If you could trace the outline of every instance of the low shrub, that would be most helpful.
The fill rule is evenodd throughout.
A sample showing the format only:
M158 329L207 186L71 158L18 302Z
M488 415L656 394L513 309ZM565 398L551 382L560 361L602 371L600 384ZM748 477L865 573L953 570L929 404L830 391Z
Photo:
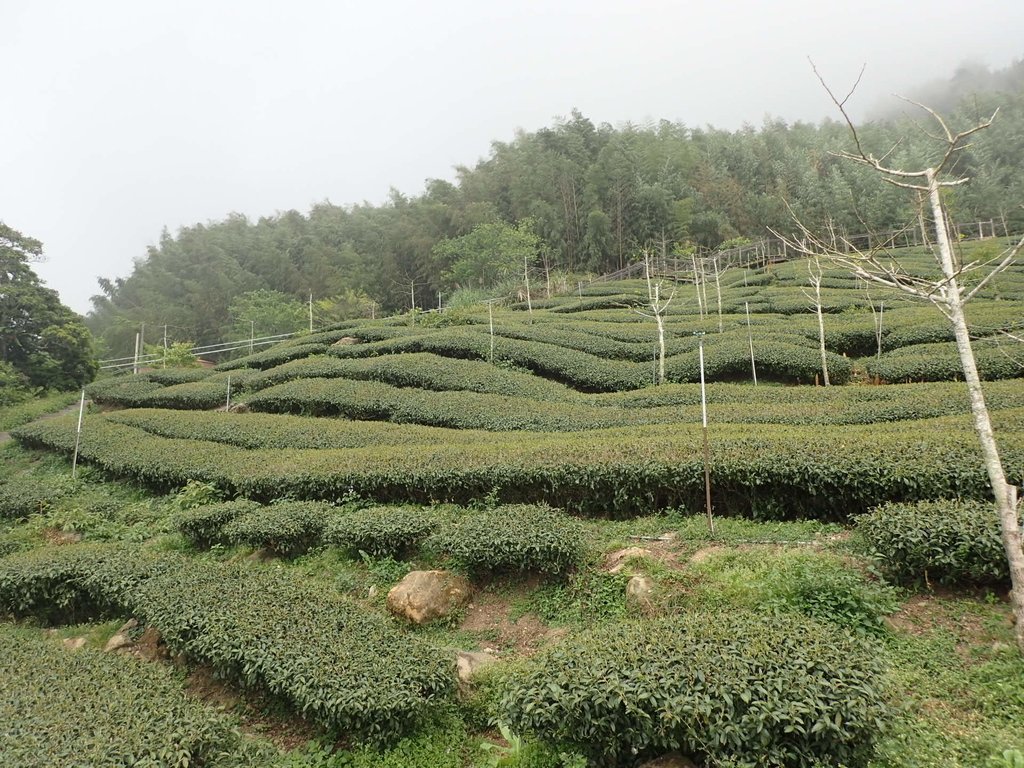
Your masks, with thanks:
M429 510L416 507L394 507L380 506L358 511L336 518L328 525L324 535L325 542L354 552L364 552L374 557L397 557L407 554L415 548L437 528L439 522L436 514Z
M1001 539L1000 522L993 505L981 502L948 501L927 501L911 504L885 504L856 519L856 530L861 543L887 576L903 583L929 582L948 585L969 584L996 584L1008 582L1009 574L1005 551Z
M800 617L720 613L684 615L626 626L618 631L596 630L540 653L521 674L511 677L501 701L502 718L518 732L576 745L595 761L613 765L631 756L678 750L708 764L759 766L866 765L887 715L882 688L882 665L873 646L843 630Z
M254 509L234 517L221 528L220 536L224 543L268 549L282 556L294 556L304 553L318 542L327 520L334 508L329 505L317 502L284 501L265 506L258 506Z
M244 499L204 505L186 511L178 516L178 527L180 532L197 547L205 549L222 540L222 528L236 518L256 511L262 507L258 503Z
M0 678L0 749L5 768L28 768L32 766L144 766L155 768L201 765L212 767L242 764L238 752L241 741L233 720L185 694L173 671L167 667L86 648L70 654L55 641L47 641L28 631L5 627L0 628L0 656L4 661L4 673Z
M267 369L295 359L325 352L329 345L324 342L309 343L281 344L259 352L217 365L214 369L219 372L245 368Z
M15 475L0 482L0 519L15 519L44 512L61 498L70 494L74 489L74 483L69 478L59 477L39 477L31 475Z
M550 574L564 573L578 564L584 552L582 528L578 521L546 506L508 505L471 515L436 534L430 540L428 546L433 550L449 555L458 563L472 572L536 572Z
M19 553L0 560L0 611L64 620L104 614L131 615L158 629L170 649L211 667L219 676L278 696L311 720L349 735L374 740L396 737L420 721L434 701L448 695L454 684L454 661L447 653L394 627L390 621L297 572L257 568L245 563L223 563L191 559L170 553L151 553L123 548L79 545ZM56 616L54 595L73 610Z
M866 370L869 376L875 377L885 382L921 382L960 381L964 378L962 365L954 341L930 344L919 344L894 350L866 363ZM973 349L979 376L982 380L994 380L1024 377L1024 364L993 340L980 340L973 343Z
M148 380L166 386L188 383L198 382L210 376L212 372L208 369L200 367L177 368L158 369L149 371L144 374Z

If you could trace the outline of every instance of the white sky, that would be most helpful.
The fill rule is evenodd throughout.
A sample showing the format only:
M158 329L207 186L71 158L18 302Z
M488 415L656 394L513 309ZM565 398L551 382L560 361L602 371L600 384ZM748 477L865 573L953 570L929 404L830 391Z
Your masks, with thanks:
M858 108L871 108L880 95L951 74L965 58L1001 68L1024 55L1024 1L976 0L968 4L937 0L822 0L728 1L608 0L371 2L296 0L289 2L0 0L0 221L43 241L48 261L36 270L76 311L87 312L97 276L125 276L162 231L242 212L254 218L328 199L337 204L384 200L391 185L410 195L421 193L426 178L451 178L455 164L471 165L488 152L491 140L511 140L517 127L532 132L575 107L597 124L666 119L733 129L771 115L792 121L834 116L805 59L810 56L838 89L868 63Z

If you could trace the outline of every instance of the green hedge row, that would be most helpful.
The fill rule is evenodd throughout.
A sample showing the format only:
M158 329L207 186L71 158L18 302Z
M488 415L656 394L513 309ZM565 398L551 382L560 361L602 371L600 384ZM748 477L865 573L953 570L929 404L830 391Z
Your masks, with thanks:
M495 341L495 360L515 365L585 392L606 392L638 389L652 383L654 372L653 344L644 353L651 355L650 362L641 363L624 360L610 360L581 351L546 343L498 336ZM345 358L405 352L431 352L440 356L464 359L489 359L490 341L486 333L474 329L450 328L435 333L354 347L334 349L331 353ZM794 344L769 339L755 342L755 357L763 378L794 382L812 382L821 364L813 347L804 343ZM749 352L746 341L740 334L710 335L706 337L705 361L706 379L743 378L749 375ZM670 381L699 381L698 356L692 351L668 358L667 374ZM837 384L847 381L852 369L850 362L841 356L829 353L830 372ZM695 342L691 339L679 343L692 347Z
M193 412L140 409L114 412L103 415L107 421L137 428L156 436L178 439L208 441L250 449L298 448L305 449L331 449L405 445L434 445L453 438L451 431L440 428L385 422L360 422L337 419L314 419L285 415L254 413ZM485 431L460 430L456 437L461 443L486 442L493 436Z
M678 750L708 765L764 766L867 765L888 714L883 695L883 666L874 647L844 630L796 617L720 613L713 615L693 614L631 625L613 632L599 629L544 651L506 685L500 704L503 718L518 732L530 733L550 742L571 744L594 760L614 765L641 756Z
M865 367L868 375L886 382L926 382L963 380L963 372L955 342L944 342L932 344L920 344L899 349L867 362ZM980 341L972 344L979 375L982 380L998 380L1024 377L1024 361L1019 353L1020 345L1009 342L1002 346L998 341Z
M469 572L516 572L563 573L578 564L583 554L582 529L578 521L546 506L514 505L469 514L456 521L427 508L380 506L353 511L340 509L318 502L279 501L265 507L245 499L199 507L182 514L178 529L199 548L220 544L264 547L284 556L296 556L319 544L338 547L353 553L365 552L373 556L405 557L423 545L437 555L450 557Z
M388 421L459 429L501 431L517 430L574 431L637 423L645 420L645 414L630 413L617 409L539 401L528 398L465 392L427 392L416 389L403 389L376 382L359 382L346 379L301 379L270 387L251 396L247 402L250 409L257 412L301 414L312 416L344 416L351 419Z
M158 629L169 648L210 667L227 679L266 691L287 701L307 718L342 732L368 738L397 736L419 720L433 701L450 693L454 683L454 663L447 654L398 629L389 621L297 573L190 559L168 554L146 556L121 548L65 547L32 551L0 559L0 610L55 619L52 592L66 597L79 593L78 608L100 599L113 611L134 616Z
M191 766L239 765L240 737L231 719L187 696L172 671L163 666L86 648L70 653L57 642L40 638L37 632L0 626L0 653L5 671L0 677L0 750L5 768L61 766L176 768ZM222 759L235 752L230 761Z
M75 484L68 478L37 477L30 475L13 475L0 480L0 520L8 520L21 518L43 512L60 499L74 492Z
M275 345L265 350L217 365L215 371L229 371L242 368L251 368L264 369L273 367L291 360L325 352L329 345L325 343L307 343L284 344Z
M494 360L509 363L584 391L615 391L633 389L643 386L650 381L650 368L625 361L609 361L587 353L547 344L503 338L495 338ZM403 352L429 352L446 357L481 360L490 360L490 340L488 332L473 328L457 327L443 329L419 335L351 347L332 348L331 353L340 357L356 357Z
M178 518L177 524L179 531L197 547L205 549L222 542L222 528L236 518L258 511L262 507L256 502L244 499L199 506L181 513Z
M120 475L159 488L178 488L194 478L214 483L227 493L264 500L280 498L339 500L350 492L385 503L470 502L491 494L505 503L533 503L556 497L564 508L589 514L625 516L670 507L702 509L704 492L700 425L694 423L622 428L580 433L533 433L528 441L516 434L491 434L488 440L462 441L458 430L437 444L314 450L246 450L213 442L158 437L96 415L88 418L82 436L81 457ZM712 488L716 508L736 515L775 519L799 517L842 519L884 502L960 497L982 499L989 496L987 476L979 458L969 416L916 421L912 430L900 423L829 428L763 425L753 432L748 425L717 424L711 432ZM1020 484L1024 475L1024 409L1007 409L1000 414L1002 451L1010 481ZM51 421L19 428L14 434L24 444L69 452L75 444L71 421Z
M214 373L210 370L202 367L182 368L155 369L142 374L149 380L165 386L197 382L205 379Z
M478 360L457 360L428 353L407 353L366 358L345 359L329 356L316 356L294 361L268 370L246 383L248 389L257 390L296 379L315 378L343 378L368 381L376 381L394 386L439 391L469 391L490 394L523 396L546 400L566 400L575 398L577 393L557 383L526 373L499 367Z
M1008 565L1001 537L1000 521L993 504L948 500L944 501L927 501L914 504L886 504L856 519L857 534L869 555L875 559L888 577L903 583L973 584L978 585L1007 583L1009 579Z

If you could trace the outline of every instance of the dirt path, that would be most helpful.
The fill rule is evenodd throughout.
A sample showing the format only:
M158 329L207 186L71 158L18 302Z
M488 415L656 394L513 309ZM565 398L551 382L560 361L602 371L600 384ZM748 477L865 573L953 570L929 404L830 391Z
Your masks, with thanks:
M79 403L75 403L60 410L49 414L45 414L29 423L34 423L39 421L43 421L76 412L79 408ZM7 443L13 439L9 432L0 432L0 445ZM86 406L89 406L89 401L86 401Z

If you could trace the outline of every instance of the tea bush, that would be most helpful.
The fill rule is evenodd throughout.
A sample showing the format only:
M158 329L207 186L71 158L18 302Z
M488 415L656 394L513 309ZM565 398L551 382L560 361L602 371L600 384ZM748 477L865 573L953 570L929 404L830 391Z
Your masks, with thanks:
M287 496L298 499L339 500L351 492L380 503L470 503L492 493L503 503L534 503L557 497L564 508L586 514L623 517L665 508L701 509L704 503L701 431L698 424L666 424L572 433L532 433L527 441L518 433L475 433L469 441L452 431L437 444L385 445L346 449L242 449L212 442L157 437L99 416L89 418L82 437L81 457L120 475L156 488L174 488L199 477L229 494L265 501ZM990 493L986 472L977 454L969 418L956 416L917 422L909 431L902 422L833 428L762 425L753 433L748 425L715 425L712 451L713 503L737 515L768 519L816 518L838 520L884 502L956 497L986 499ZM1021 484L1024 464L1024 408L1002 411L1002 448L1010 482ZM19 428L15 433L22 443L69 452L75 447L73 425L55 420Z
M374 557L401 557L417 547L438 527L440 521L433 511L416 507L391 507L382 506L361 510L337 517L330 522L324 534L325 543L356 552L365 552Z
M309 356L315 354L321 354L327 350L328 345L322 342L286 344L275 345L265 350L220 364L215 367L215 371L231 371L236 369L249 368L267 369L284 363L288 361Z
M177 368L155 369L142 374L150 381L166 386L202 381L211 375L211 370L200 367L192 368Z
M448 695L454 685L454 661L448 654L411 635L401 632L388 620L294 571L261 569L243 564L192 560L168 553L150 553L103 546L69 546L16 554L0 560L0 611L66 621L89 615L131 615L158 629L170 649L211 667L224 678L268 692L290 703L296 710L325 727L369 739L393 738L412 727L427 711L431 702Z
M441 530L430 539L427 546L433 550L449 555L458 563L472 572L533 572L558 575L572 569L581 561L584 552L582 528L579 522L558 511L544 506L508 505L471 515Z
M862 766L868 762L887 715L882 684L883 667L875 647L841 629L798 617L720 613L712 615L690 614L586 633L575 640L543 651L522 674L510 678L501 701L502 718L518 732L532 733L545 740L572 743L596 761L614 762L635 755L678 750L709 764L757 766L810 766L820 763Z
M263 507L259 507L232 518L221 527L220 538L226 543L268 549L277 554L285 556L295 556L303 553L318 543L327 521L335 510L332 506L318 502L282 501Z
M856 532L867 552L890 578L905 583L930 582L949 585L976 584L999 584L1009 582L1009 572L1001 535L1000 522L993 505L981 502L947 500L943 501L925 501L914 504L886 504L856 519Z
M70 654L56 642L44 640L27 631L2 626L0 630L0 656L4 661L4 673L0 678L0 750L5 768L28 768L32 766L147 766L157 768L202 765L212 768L240 763L237 753L241 740L232 719L185 695L172 670L163 666L86 648Z
M12 476L0 481L0 519L16 519L44 512L60 499L72 493L76 484L69 478L55 477L43 477L22 474Z
M876 377L885 382L912 382L956 381L963 380L963 369L954 342L944 342L933 344L920 344L895 350L867 362L865 367L869 376ZM992 341L982 341L973 343L975 360L981 380L994 380L1024 377L1024 366L1015 356Z
M182 513L178 517L178 527L181 533L198 548L207 548L223 540L222 528L234 519L258 510L262 507L256 502L245 499L223 502L200 506Z

